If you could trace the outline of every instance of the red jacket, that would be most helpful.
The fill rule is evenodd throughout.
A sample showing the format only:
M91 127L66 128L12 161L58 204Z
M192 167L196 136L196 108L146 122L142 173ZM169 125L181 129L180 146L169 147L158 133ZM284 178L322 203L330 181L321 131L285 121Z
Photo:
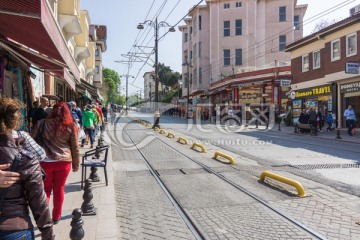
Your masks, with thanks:
M102 120L103 118L103 114L101 108L100 108L96 106L97 107L95 107L98 113L100 114Z

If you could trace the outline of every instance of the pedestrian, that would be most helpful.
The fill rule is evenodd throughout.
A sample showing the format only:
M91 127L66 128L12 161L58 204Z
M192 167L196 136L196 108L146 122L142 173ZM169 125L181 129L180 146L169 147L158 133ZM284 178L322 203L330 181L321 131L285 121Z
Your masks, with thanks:
M319 128L319 131L322 132L322 129L324 125L325 118L322 108L320 108L317 114L319 121L318 119L319 123L318 121L319 125L318 123Z
M309 124L310 124L313 131L316 132L317 130L317 119L318 117L316 111L312 108L311 107L308 113L309 117Z
M34 114L36 110L37 110L39 106L39 102L38 101L34 101L33 104L33 105L29 112L28 117L28 122L31 130L33 128L34 124Z
M96 105L93 104L92 106L92 110L96 117L96 119L94 123L94 128L95 126L93 133L93 138L95 139L96 136L102 123L102 118L99 112L96 108Z
M104 118L104 121L107 122L108 121L107 118L108 110L106 104L101 108Z
M110 115L111 121L111 125L113 125L115 121L116 113L113 108L110 108Z
M87 143L89 138L90 139L91 147L89 148L93 148L94 140L94 134L93 134L95 127L94 123L95 125L96 118L95 114L92 110L92 109L91 105L87 105L83 114L83 127L86 135ZM85 137L82 141L81 147L84 147L85 141Z
M29 212L29 206L32 211L32 215L41 234L41 238L44 240L56 239L53 233L53 223L50 216L49 208L44 189L40 165L38 161L45 157L45 153L43 149L35 143L27 133L15 131L21 124L21 111L23 104L16 99L2 98L0 102L0 165L9 169L10 165L13 177L9 178L9 173L5 174L1 171L2 175L1 180L4 182L0 184L3 189L0 191L0 239L5 240L11 240L18 239L31 240L35 239L33 226Z
M78 131L72 119L70 111L65 102L60 102L55 104L49 117L43 120L36 125L32 134L35 139L39 133L39 135L47 157L40 163L46 174L46 178L44 181L44 186L48 202L50 201L51 192L53 194L53 204L52 217L54 224L58 223L61 217L62 211L62 207L64 200L64 189L66 181L71 169L75 172L79 170L80 157L78 143Z
M39 120L46 118L48 114L45 110L48 108L49 102L48 98L44 97L41 97L40 100L40 106L34 111L33 120L33 128L36 125Z
M82 112L80 108L75 104L77 103L73 101L71 102L72 106L72 110L77 114L79 120L78 122L80 126L81 128L83 124L82 121Z
M332 123L333 119L332 114L331 112L328 112L326 120L327 121L327 125L328 125L326 130L328 131L332 131Z
M355 124L356 116L354 110L352 109L352 105L348 105L348 107L344 112L344 116L346 119L347 129L348 127L347 133L351 136L353 136L353 129L355 128Z

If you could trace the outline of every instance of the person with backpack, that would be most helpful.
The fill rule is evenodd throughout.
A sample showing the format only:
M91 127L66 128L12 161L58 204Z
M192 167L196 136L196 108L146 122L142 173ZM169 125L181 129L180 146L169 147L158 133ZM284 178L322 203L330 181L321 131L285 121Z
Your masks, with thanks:
M21 111L23 104L19 101L15 99L5 98L0 98L0 164L7 164L9 170L14 173L16 172L21 181L16 181L11 184L7 182L1 183L1 188L9 184L9 187L0 189L0 239L5 240L21 239L28 240L33 240L35 239L33 226L29 212L29 206L37 226L41 233L42 240L51 240L56 238L53 232L53 221L51 220L49 208L43 184L43 182L39 160L45 159L45 152L27 133L15 130L21 123Z
M48 201L50 200L51 193L53 192L53 206L52 217L55 225L58 223L61 217L62 207L64 200L64 189L67 178L72 167L72 172L77 172L80 164L80 158L78 142L78 130L74 123L69 109L65 102L60 102L55 104L49 117L38 122L33 131L32 136L40 142L46 153L46 158L40 163L47 176L44 182L44 186Z
M329 130L332 131L332 123L333 119L332 114L331 112L328 112L326 120L327 121L327 125L328 125L326 129L328 132Z

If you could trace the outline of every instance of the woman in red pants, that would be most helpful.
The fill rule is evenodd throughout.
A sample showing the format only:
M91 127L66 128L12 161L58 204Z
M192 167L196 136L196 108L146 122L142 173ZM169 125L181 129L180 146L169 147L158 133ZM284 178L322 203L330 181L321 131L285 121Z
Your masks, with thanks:
M32 136L44 148L47 157L40 164L46 174L46 178L44 182L44 186L48 201L50 200L51 191L53 194L53 206L52 217L54 224L57 224L61 217L62 207L64 200L64 189L66 181L71 169L75 172L78 171L80 159L79 160L78 131L74 123L69 109L64 101L55 105L49 117L38 122L33 131Z

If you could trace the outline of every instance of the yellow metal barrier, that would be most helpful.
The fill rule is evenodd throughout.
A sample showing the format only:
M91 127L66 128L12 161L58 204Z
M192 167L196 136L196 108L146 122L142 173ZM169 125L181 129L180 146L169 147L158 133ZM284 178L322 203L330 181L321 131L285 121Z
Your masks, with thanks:
M154 131L159 131L160 129L158 127L154 127Z
M175 138L175 134L174 134L170 132L169 131L167 137L173 136L171 137L174 138Z
M302 185L298 182L294 180L281 176L277 174L272 173L268 171L263 171L260 176L260 180L264 181L266 176L267 177L268 177L284 183L292 186L296 188L300 197L305 197L306 195L305 191Z
M182 137L179 137L178 140L178 142L182 143L180 142L183 141L185 145L188 145L188 140Z
M235 164L235 162L234 158L229 155L222 153L217 151L217 153L216 151L213 157L215 159L217 159L218 156L220 156L224 158L229 160L230 162L230 164Z
M192 147L191 148L191 149L195 149L195 147L197 147L201 148L201 152L206 153L206 148L201 144L197 143L193 143Z
M163 129L161 129L160 132L160 134L167 134L167 132Z

